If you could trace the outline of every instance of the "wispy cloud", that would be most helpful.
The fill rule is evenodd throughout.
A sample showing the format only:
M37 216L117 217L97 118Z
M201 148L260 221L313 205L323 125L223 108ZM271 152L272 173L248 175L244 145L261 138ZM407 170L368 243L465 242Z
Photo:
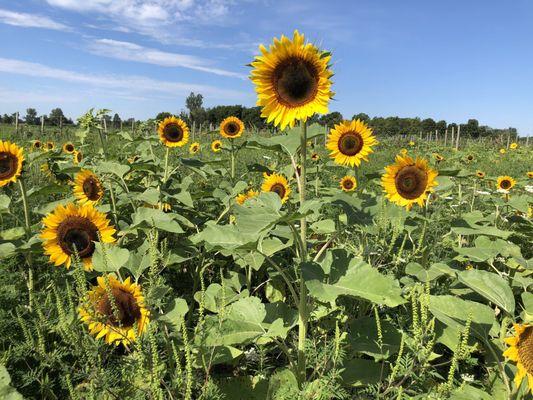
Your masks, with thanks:
M145 63L167 67L181 67L223 76L234 77L242 79L246 79L245 75L211 66L208 60L191 55L167 52L141 46L134 43L109 39L98 39L90 43L89 47L89 51L94 54L113 58L123 60Z
M87 74L74 71L50 67L44 64L28 62L20 60L4 58L0 58L0 72L15 74L33 77L44 78L108 89L122 91L120 95L137 95L140 93L148 94L153 93L166 94L170 94L174 96L187 95L190 91L198 92L216 99L225 99L242 100L246 95L238 91L222 89L208 85L191 84L182 82L163 81L142 76L132 75Z
M40 28L56 30L69 30L69 27L61 23L55 21L45 16L35 14L23 13L15 12L3 9L0 9L0 22L6 24L15 26L36 28Z

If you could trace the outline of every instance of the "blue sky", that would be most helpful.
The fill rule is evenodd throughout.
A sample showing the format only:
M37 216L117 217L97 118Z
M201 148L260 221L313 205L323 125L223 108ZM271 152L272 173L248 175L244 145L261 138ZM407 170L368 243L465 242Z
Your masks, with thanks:
M522 135L533 134L533 0L500 1L494 0L355 0L351 1L239 0L0 0L0 113L25 112L26 107L34 107L43 114L59 105L69 117L77 117L91 107L108 108L124 117L148 118L161 111L176 112L184 107L184 99L190 91L203 93L206 106L221 104L254 105L254 88L247 78L251 61L260 43L269 43L272 37L298 29L312 41L333 52L334 89L336 96L330 107L330 111L340 111L346 118L363 111L372 116L414 116L462 122L472 117L492 127L517 127Z

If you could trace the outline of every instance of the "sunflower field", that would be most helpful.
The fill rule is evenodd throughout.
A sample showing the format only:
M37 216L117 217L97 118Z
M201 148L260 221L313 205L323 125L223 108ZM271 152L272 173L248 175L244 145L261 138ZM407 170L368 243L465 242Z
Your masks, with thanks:
M522 142L503 147L464 139L461 146L404 138L378 138L363 120L344 121L330 129L307 122L312 115L327 113L333 90L332 54L315 46L296 31L292 37L275 38L249 65L262 115L279 133L257 131L229 114L216 131L196 133L179 117L145 121L136 131L109 132L100 122L107 110L91 110L78 119L77 131L58 140L48 132L37 137L19 137L11 130L2 130L0 142L0 398L5 399L321 399L529 399L533 389L533 226L532 222L533 152Z

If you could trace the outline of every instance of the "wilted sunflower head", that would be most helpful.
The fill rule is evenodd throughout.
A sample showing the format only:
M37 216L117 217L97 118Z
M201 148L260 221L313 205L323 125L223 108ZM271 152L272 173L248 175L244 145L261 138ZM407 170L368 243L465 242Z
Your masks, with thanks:
M64 144L63 143L62 149L64 153L70 154L74 153L75 149L74 145L72 143L68 142Z
M16 144L8 141L0 141L0 188L12 182L16 182L17 178L21 175L24 158L23 149Z
M200 144L198 142L194 142L190 145L189 149L189 153L191 154L195 154L199 152L200 148Z
M514 142L510 144L509 147L510 149L514 150L518 148L518 144L515 142Z
M476 176L479 178L483 178L485 177L485 173L483 171L479 170L477 171L476 172Z
M247 192L239 194L236 198L236 202L241 205L245 203L245 201L251 198L255 197L259 195L259 192L252 189L251 189L247 191Z
M506 344L510 346L503 354L503 355L516 363L517 368L517 372L515 376L514 381L517 387L520 387L522 381L525 377L527 378L528 390L533 393L533 325L529 324L514 324L515 335L505 339Z
M354 191L357 186L357 183L355 177L351 176L344 176L340 181L340 186L343 191L347 192Z
M373 152L372 147L378 144L378 142L373 134L371 129L362 120L353 120L351 121L344 121L333 128L328 135L326 146L330 151L330 157L334 159L335 163L348 166L359 166L362 160L368 161L368 155Z
M32 147L33 149L38 150L42 149L42 145L43 146L41 141L37 140L35 140L34 142L33 140Z
M409 211L415 203L422 207L424 205L428 195L437 184L436 180L437 172L429 167L427 160L419 158L415 160L408 156L397 155L395 164L387 166L384 174L381 179L386 196L389 200L401 206L405 206Z
M65 264L66 268L70 268L73 255L77 252L86 270L92 270L92 258L95 248L94 242L99 241L106 243L113 243L115 230L110 224L110 222L105 215L94 208L90 205L83 205L77 206L72 203L70 203L65 206L61 205L57 206L52 213L48 214L43 220L44 227L41 233L41 238L44 240L43 245L45 252L50 258L51 262L58 266Z
M466 156L466 160L469 162L472 162L474 160L474 156L471 154L470 154Z
M55 149L55 144L52 142L50 141L46 143L46 149L51 151Z
M222 142L219 140L214 140L211 144L211 148L213 152L217 152L221 151L222 146Z
M496 185L497 189L505 191L509 191L516 183L516 182L512 177L508 176L499 176L497 179L497 183Z
M185 145L188 141L189 137L189 129L186 123L182 120L178 118L174 117L166 117L163 121L159 123L158 130L159 137L161 141L165 146L170 147L181 147Z
M150 314L145 304L140 285L132 282L129 276L123 283L111 275L97 277L97 285L90 290L79 309L79 314L82 321L88 325L90 334L96 336L97 339L104 337L105 343L119 345L129 345L145 332L149 323Z
M527 177L530 179L533 179L533 171L528 171L527 173Z
M264 46L260 45L261 56L257 56L251 64L253 68L250 78L255 85L255 89L258 95L257 105L262 107L262 117L267 118L267 122L273 122L283 130L287 126L293 127L297 120L305 121L315 113L328 114L328 103L334 94L331 90L332 83L330 79L333 74L329 65L331 58L330 54L322 51L312 44L305 42L305 37L295 30L292 40L282 34L280 41L276 37L268 49Z
M74 164L78 164L82 161L83 157L82 152L80 151L76 151L76 149L73 153L73 158Z
M98 177L92 172L88 170L81 170L76 176L74 180L73 187L74 195L78 200L80 204L86 204L95 205L102 199L103 195L103 186Z
M233 139L239 137L243 134L244 130L244 124L240 119L236 117L231 116L226 118L221 122L220 127L220 134L224 137L229 139Z
M288 200L291 190L287 180L283 175L273 173L266 177L265 178L261 188L262 192L273 192L277 194L280 198L282 203L284 203Z

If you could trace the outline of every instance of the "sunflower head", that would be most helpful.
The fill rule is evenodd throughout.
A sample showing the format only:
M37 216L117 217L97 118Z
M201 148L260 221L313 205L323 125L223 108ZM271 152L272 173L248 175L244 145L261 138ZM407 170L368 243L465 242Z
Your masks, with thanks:
M528 171L527 173L527 177L530 179L533 179L533 171Z
M49 150L50 151L55 149L55 144L52 142L50 141L46 143L46 150Z
M115 229L109 225L110 222L105 215L94 208L90 205L75 206L72 202L65 206L61 205L57 206L52 213L48 214L43 220L44 227L41 232L41 236L45 253L50 257L50 261L59 266L65 263L66 269L70 268L73 256L76 252L82 261L86 270L92 270L92 258L95 248L94 242L99 241L106 243L112 243L115 241L114 237Z
M357 182L354 176L344 176L340 181L340 186L343 191L347 192L354 191L357 186Z
M75 148L73 144L69 142L65 143L64 143L62 147L63 152L67 153L68 154L73 154L75 150Z
M402 155L406 155L408 154L408 150L404 148L403 147L400 151L401 156Z
M23 149L16 144L8 141L0 141L0 188L12 182L16 182L17 178L21 175L24 158Z
M119 345L129 345L145 332L149 323L150 314L145 304L140 285L132 282L129 276L123 283L111 275L97 277L97 285L90 290L79 309L80 318L88 326L90 334L94 335L98 339L104 337L105 343Z
M312 161L319 161L320 157L318 153L314 152L313 152L310 157Z
M502 148L499 150L500 154L505 154L506 153L506 149Z
M194 142L190 145L189 150L190 155L198 153L200 150L200 144L198 142Z
M265 178L261 188L262 192L273 192L277 194L280 198L282 203L284 203L288 200L291 190L287 180L283 175L273 173L266 177Z
M158 130L159 137L161 141L165 146L170 147L181 147L185 145L188 141L189 137L189 129L185 122L179 118L173 117L166 117L163 121L159 123Z
M409 144L409 146L413 147L414 145L415 147L415 142L414 141L410 141Z
M439 162L440 162L444 160L444 157L438 153L433 153L433 155L436 161Z
M473 160L475 159L474 156L472 154L470 154L466 156L466 160L469 162L475 161Z
M485 173L483 171L479 170L476 171L476 176L481 179L485 177Z
M328 103L334 94L331 90L332 83L330 79L333 74L329 66L331 55L320 50L312 44L305 42L305 37L295 30L292 40L283 35L279 41L276 37L268 49L264 46L260 45L261 56L257 56L251 64L253 68L250 78L254 84L258 96L257 105L262 107L262 117L267 118L267 122L273 122L283 130L287 126L293 127L297 120L305 121L315 113L328 114Z
M409 211L415 203L422 207L425 203L429 193L437 184L436 180L437 172L429 167L427 160L419 158L415 160L408 156L397 155L395 164L387 166L381 180L387 198L391 201L401 206L405 206Z
M533 325L527 324L520 325L518 324L514 324L515 335L505 339L506 344L510 346L503 354L503 355L516 363L517 369L517 373L514 380L517 387L521 385L523 379L527 377L528 388L533 394Z
M362 120L354 120L350 121L344 121L333 128L328 135L326 146L330 151L330 157L334 159L336 164L348 166L359 166L362 160L368 161L368 155L373 152L372 147L378 144L378 143L370 128Z
M255 197L259 195L259 192L252 189L251 189L247 191L247 192L239 194L236 198L236 202L241 205L244 204L245 201L251 198Z
M34 142L33 140L32 147L33 149L38 150L42 149L43 145L41 141L37 140L35 140Z
M74 195L78 200L80 204L84 204L95 205L102 199L103 195L103 186L98 177L92 172L88 170L81 170L76 176L74 180L73 187Z
M514 142L510 144L509 148L513 150L514 150L518 148L518 144L515 142Z
M130 157L127 159L128 163L132 164L139 160L141 158L137 155L132 155L134 156Z
M219 140L214 140L211 144L211 148L213 152L217 152L221 151L222 147L222 142Z
M240 119L236 117L231 116L226 118L221 122L220 127L220 134L224 137L229 139L233 139L239 137L243 134L244 130L244 124Z
M508 176L500 176L497 178L497 182L496 186L498 190L509 191L516 183L516 182L512 177Z

